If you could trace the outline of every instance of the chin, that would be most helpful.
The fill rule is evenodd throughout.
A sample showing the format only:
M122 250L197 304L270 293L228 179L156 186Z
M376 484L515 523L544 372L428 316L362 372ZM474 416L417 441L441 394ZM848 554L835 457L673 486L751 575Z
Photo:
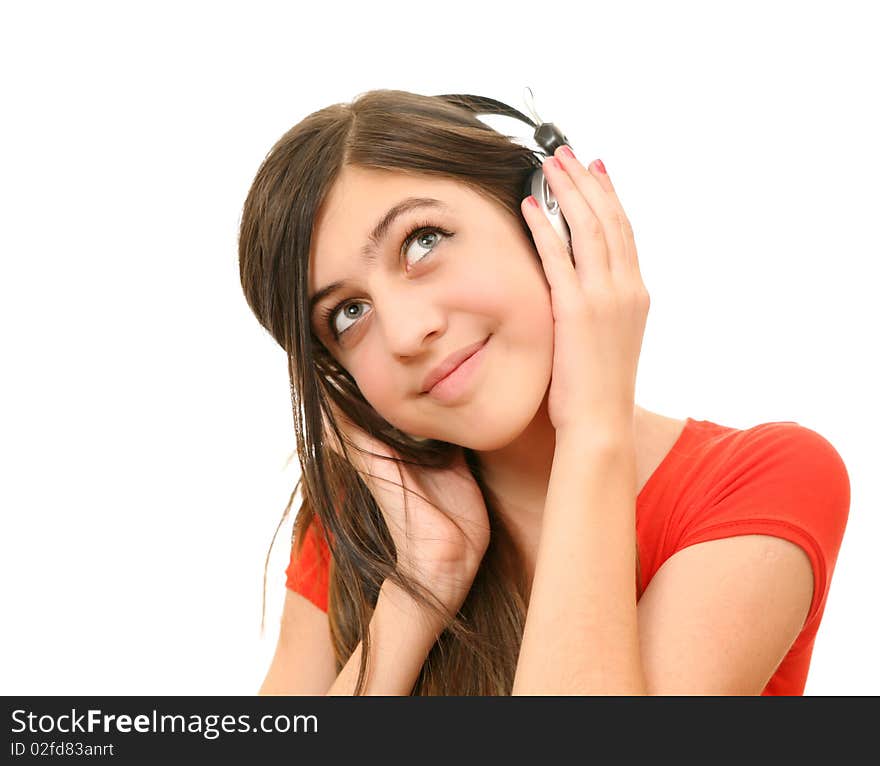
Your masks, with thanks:
M453 442L473 451L482 452L496 451L506 447L522 436L540 413L543 406L546 412L546 401L549 388L549 374L547 381L535 380L533 384L517 386L515 390L500 392L498 396L493 397L491 406L485 408L455 434L448 434L436 437Z

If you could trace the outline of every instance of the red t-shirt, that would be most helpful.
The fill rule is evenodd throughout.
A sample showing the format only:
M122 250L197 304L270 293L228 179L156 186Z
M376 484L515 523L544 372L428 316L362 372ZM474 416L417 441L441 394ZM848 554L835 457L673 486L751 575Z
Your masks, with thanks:
M639 493L635 512L643 591L664 562L679 550L700 542L739 535L756 534L774 535L795 543L806 552L812 565L815 585L810 609L802 631L762 692L763 696L803 694L817 631L820 624L849 513L850 487L848 472L838 451L821 435L794 422L771 422L745 429L738 429L689 418L677 441ZM327 611L329 555L317 518L307 531L300 559L291 561L286 571L288 587L306 597L323 610Z

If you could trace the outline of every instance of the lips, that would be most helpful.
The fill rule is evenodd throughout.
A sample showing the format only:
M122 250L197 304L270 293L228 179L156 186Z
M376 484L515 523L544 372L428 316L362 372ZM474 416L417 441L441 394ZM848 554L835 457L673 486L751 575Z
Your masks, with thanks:
M488 341L488 337L479 341L451 354L440 364L431 370L424 380L421 391L422 394L429 392L433 386L456 369L462 363L479 350Z

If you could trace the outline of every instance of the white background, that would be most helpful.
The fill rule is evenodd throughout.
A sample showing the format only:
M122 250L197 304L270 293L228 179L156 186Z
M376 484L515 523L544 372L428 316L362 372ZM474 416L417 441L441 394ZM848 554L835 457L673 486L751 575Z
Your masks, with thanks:
M634 226L643 277L652 299L639 369L637 402L652 411L744 428L768 421L794 420L831 440L847 464L853 492L850 519L815 648L806 695L851 695L880 693L876 640L879 626L873 584L878 536L877 364L878 50L870 3L460 3L312 4L311 3L4 3L0 24L3 106L0 178L2 201L2 536L3 638L0 673L3 694L255 694L264 678L277 637L292 516L281 530L269 561L265 633L260 633L263 568L272 535L298 475L286 461L295 448L285 356L246 308L237 273L237 229L246 192L262 159L281 134L312 111L374 88L486 94L523 109L523 87L532 86L541 117L560 125L583 160L602 157Z

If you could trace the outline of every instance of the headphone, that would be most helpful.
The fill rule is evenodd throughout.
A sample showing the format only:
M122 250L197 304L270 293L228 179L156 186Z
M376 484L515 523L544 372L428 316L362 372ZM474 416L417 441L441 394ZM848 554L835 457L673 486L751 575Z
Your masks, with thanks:
M518 110L500 101L487 97L469 94L447 94L436 96L453 104L467 108L478 116L482 114L494 114L511 117L530 125L534 130L534 139L545 153L543 157L540 151L533 151L539 164L524 182L521 194L522 198L532 195L556 232L567 246L570 257L572 253L570 231L556 199L551 190L541 167L544 158L553 155L560 145L571 145L567 138L553 123L543 122L538 116L534 108L532 91L527 86L527 107L534 116L534 121Z

